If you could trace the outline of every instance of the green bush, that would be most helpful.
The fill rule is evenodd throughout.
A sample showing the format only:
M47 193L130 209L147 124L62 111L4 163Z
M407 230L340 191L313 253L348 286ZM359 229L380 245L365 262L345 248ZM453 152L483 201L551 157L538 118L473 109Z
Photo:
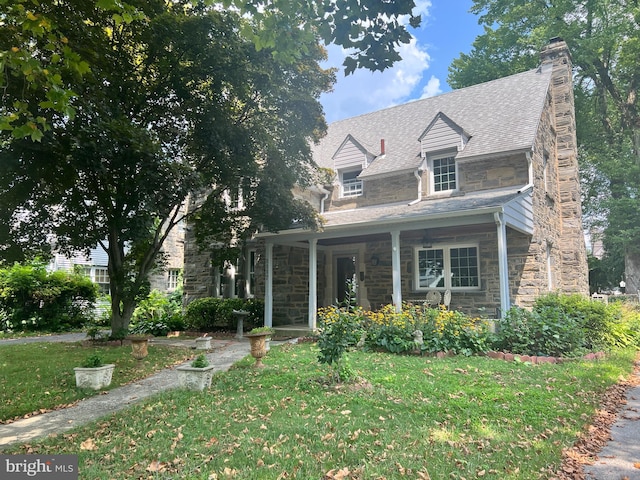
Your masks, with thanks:
M595 351L628 346L634 341L634 335L630 328L629 317L623 309L623 303L606 304L577 294L569 295L553 294L538 297L534 305L534 312L548 305L560 309L580 324L584 338L584 348Z
M525 310L514 307L508 311L504 319L497 321L497 327L498 331L493 342L493 348L517 354L556 356L572 356L583 353L585 342L584 333L579 322L560 308L556 306L542 305L530 312Z
M318 322L320 334L317 343L319 351L318 358L319 363L326 364L332 368L334 380L339 382L347 380L355 374L349 367L345 354L348 348L354 346L362 336L364 332L363 327L364 318L360 309L330 307L319 311Z
M27 265L15 264L11 267L0 269L0 329L7 330L62 331L81 327L92 319L98 288L84 275L62 271L48 273L43 263L35 262Z
M200 331L226 329L235 330L237 323L237 318L233 313L234 310L244 310L249 312L244 326L248 329L263 324L264 312L264 305L262 301L258 299L246 299L232 298L228 299L209 297L195 300L187 305L184 316L185 327L190 330Z
M174 292L167 294L153 290L148 297L140 302L133 313L129 333L136 334L150 334L156 336L164 336L170 331L183 330L185 325L182 316L181 295Z
M578 295L565 295L552 293L538 298L530 312L515 307L509 310L505 318L497 322L498 331L493 340L493 348L523 354L540 354L558 356L576 356L588 351L608 350L638 344L640 337L640 315L637 310L624 303L606 304Z
M470 317L461 312L444 308L423 310L419 327L423 332L424 340L423 350L430 352L448 352L468 356L485 353L488 349L488 325L485 320Z

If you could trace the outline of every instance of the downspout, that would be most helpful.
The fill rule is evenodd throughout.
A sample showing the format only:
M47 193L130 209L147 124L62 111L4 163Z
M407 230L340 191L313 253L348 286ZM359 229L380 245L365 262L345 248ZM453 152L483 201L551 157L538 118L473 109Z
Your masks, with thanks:
M408 205L411 206L421 201L422 199L422 174L421 176L422 171L418 169L414 171L414 176L417 178L418 182L418 194L417 198L409 203Z
M321 194L323 194L323 196L320 201L320 211L319 213L321 214L325 212L325 202L331 193L330 191L318 185L318 189Z
M518 193L525 191L534 186L533 164L531 151L526 151L525 154L527 159L528 165L528 183L520 189Z

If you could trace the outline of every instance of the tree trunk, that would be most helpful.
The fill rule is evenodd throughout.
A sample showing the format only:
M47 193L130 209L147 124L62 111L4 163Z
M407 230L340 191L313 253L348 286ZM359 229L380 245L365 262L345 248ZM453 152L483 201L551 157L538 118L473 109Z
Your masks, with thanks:
M111 299L111 306L112 310L111 321L111 327L112 335L118 336L119 332L127 332L135 307L135 303L129 299L124 299L116 292L112 292Z

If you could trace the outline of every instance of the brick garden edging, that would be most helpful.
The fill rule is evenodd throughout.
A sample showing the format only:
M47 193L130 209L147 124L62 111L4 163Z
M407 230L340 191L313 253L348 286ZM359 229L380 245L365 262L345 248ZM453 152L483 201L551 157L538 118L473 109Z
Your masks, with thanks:
M599 352L586 354L582 357L572 358L571 359L562 357L544 356L532 356L501 352L494 351L487 352L487 357L509 361L520 361L524 363L541 364L548 363L555 364L577 359L590 360L599 360L605 358L605 353L601 351Z

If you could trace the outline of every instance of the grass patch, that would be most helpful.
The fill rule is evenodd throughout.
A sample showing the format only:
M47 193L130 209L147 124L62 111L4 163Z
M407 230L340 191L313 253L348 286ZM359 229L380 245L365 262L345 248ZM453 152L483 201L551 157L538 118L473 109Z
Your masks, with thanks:
M620 352L603 361L536 365L494 360L484 357L456 357L443 359L356 352L348 354L351 367L365 380L336 388L324 382L328 371L317 363L318 349L314 344L274 346L265 360L266 369L254 370L250 357L214 377L211 389L202 393L172 390L85 427L21 447L13 447L4 453L79 454L81 477L119 479L142 478L236 479L315 478L340 478L523 479L550 478L560 462L562 449L572 445L596 410L601 392L632 371L635 351Z
M189 349L150 345L148 357L140 363L132 357L130 345L115 346L93 345L86 347L79 343L39 343L17 344L0 346L0 423L37 412L56 408L99 393L89 389L78 389L75 385L75 374L72 368L80 366L89 355L99 354L105 362L116 364L111 385L106 389L111 389L148 376L156 371L184 360L193 355Z

